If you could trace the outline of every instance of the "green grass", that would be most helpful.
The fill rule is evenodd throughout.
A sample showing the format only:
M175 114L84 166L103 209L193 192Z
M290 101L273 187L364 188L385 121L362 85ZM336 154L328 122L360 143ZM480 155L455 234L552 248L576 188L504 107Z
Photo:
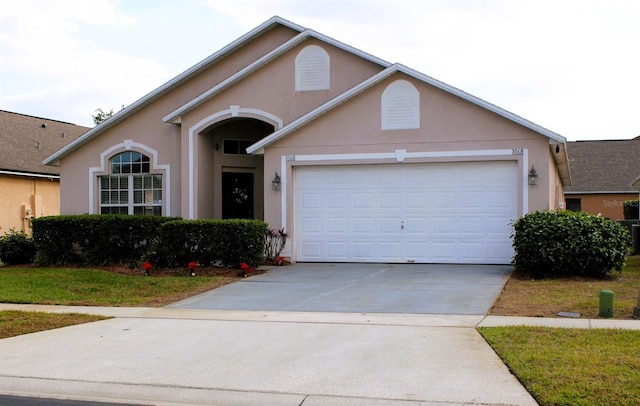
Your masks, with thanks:
M480 333L541 406L560 405L584 406L599 405L615 405L619 406L640 404L640 359L637 352L640 347L640 332L629 330L595 329L586 330L514 326L510 327L478 328Z
M228 281L223 277L148 277L120 274L107 271L90 269L44 268L18 268L2 267L0 271L0 303L19 303L98 306L156 306L166 304L218 287Z
M72 313L57 314L55 313L29 312L19 311L0 311L0 339L31 333L74 325L84 323L107 319L107 317L92 315Z

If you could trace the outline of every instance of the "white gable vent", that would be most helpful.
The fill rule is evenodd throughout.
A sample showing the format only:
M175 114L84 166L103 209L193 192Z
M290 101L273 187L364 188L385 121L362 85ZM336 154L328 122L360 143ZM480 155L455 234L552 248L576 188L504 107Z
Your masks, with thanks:
M315 45L310 45L301 50L297 56L295 62L295 71L296 91L304 91L327 90L330 88L330 58L326 51L320 47Z
M420 122L419 113L420 109L419 102L419 93L413 84L405 80L396 80L387 86L382 95L381 102L381 121L382 130L413 129L420 129Z

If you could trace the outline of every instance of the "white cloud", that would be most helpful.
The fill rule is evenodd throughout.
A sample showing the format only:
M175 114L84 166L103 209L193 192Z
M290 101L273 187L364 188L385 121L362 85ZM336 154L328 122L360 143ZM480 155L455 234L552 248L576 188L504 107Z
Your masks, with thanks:
M60 2L23 0L19 2L6 2L7 7L0 12L0 52L2 56L0 87L4 89L0 98L0 105L4 108L29 114L70 121L85 125L92 125L91 114L98 107L109 108L132 102L141 96L141 89L151 90L169 76L169 72L150 58L126 54L111 48L113 44L100 44L91 39L92 29L99 27L112 30L120 30L135 26L136 22L133 18L117 10L111 2L104 0L65 0ZM21 108L31 105L27 110ZM82 110L85 114L77 115Z
M636 51L640 38L640 2L633 0L615 0L604 2L597 0L349 0L245 0L239 8L237 3L214 0L197 0L138 2L99 0L20 0L0 0L0 108L38 115L47 107L51 117L78 122L74 111L83 111L90 125L90 114L97 108L118 108L122 104L129 104L274 15L278 15L391 62L399 62L520 115L571 139L600 138L630 138L640 133L640 123L636 118L636 96L640 91L640 54Z

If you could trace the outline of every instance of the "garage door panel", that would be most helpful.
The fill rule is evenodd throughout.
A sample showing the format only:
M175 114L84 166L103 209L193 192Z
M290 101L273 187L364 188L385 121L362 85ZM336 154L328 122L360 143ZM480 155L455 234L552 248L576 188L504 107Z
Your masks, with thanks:
M355 192L352 194L353 200L353 209L370 209L374 207L375 198L375 194L371 190L366 192Z
M510 236L512 219L517 218L517 166L515 161L485 161L418 164L370 165L344 165L320 167L298 167L294 169L295 228L294 237L296 261L402 262L408 261L446 263L466 262L473 263L509 263L513 254Z
M333 261L342 260L347 260L349 256L348 257L349 247L349 243L346 241L331 241L326 244L327 257Z
M329 218L326 223L327 224L327 228L326 232L330 234L346 234L348 231L349 218Z

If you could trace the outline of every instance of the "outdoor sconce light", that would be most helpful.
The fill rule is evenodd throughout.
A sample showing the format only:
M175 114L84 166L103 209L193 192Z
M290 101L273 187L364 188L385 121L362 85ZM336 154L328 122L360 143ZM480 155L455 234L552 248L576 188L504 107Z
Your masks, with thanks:
M528 175L528 184L531 185L537 185L538 181L538 175L533 166L532 167Z
M281 184L281 180L280 176L279 176L276 171L275 176L272 181L272 190L280 190Z

